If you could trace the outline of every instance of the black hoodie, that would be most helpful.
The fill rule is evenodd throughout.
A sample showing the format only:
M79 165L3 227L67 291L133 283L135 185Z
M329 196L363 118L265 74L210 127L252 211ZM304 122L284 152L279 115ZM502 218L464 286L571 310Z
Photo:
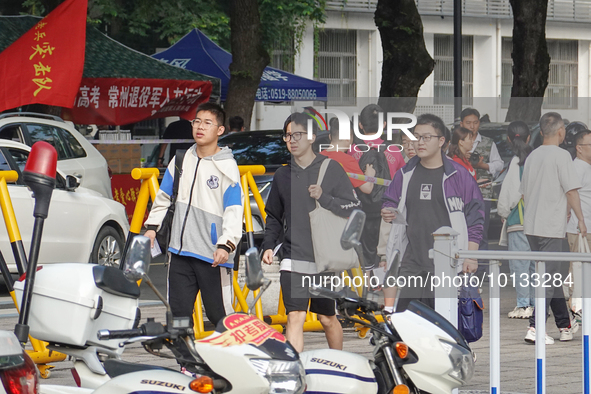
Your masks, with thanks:
M297 165L292 155L291 163L278 169L274 175L272 187L269 194L265 210L267 214L265 234L262 246L263 250L274 249L283 234L284 238L282 247L283 259L293 259L291 261L314 262L314 256L310 226L309 213L316 208L315 200L309 194L308 187L317 183L320 168L323 161L328 159L324 156L318 154L311 164L304 169ZM360 207L360 203L355 193L351 183L344 170L338 162L331 160L326 171L321 187L322 194L318 201L321 206L342 217L348 217L353 210ZM293 271L297 272L308 271L305 267L301 270L294 266Z

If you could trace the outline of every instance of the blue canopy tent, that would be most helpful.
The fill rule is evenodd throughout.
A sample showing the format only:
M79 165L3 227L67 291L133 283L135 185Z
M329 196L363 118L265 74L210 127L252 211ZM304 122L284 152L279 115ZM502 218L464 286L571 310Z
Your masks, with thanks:
M221 100L225 102L226 98L230 76L229 67L232 61L232 55L220 47L199 30L194 29L168 49L152 56L168 64L183 68L221 79ZM326 100L327 84L305 78L271 67L266 67L263 73L256 96L256 101L297 101Z

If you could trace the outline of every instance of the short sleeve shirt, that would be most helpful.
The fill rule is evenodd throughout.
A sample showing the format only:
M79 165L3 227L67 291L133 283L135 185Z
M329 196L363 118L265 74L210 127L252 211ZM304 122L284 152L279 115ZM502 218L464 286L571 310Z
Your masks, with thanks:
M427 272L433 273L434 269L433 260L429 258L429 249L433 248L434 241L433 233L441 227L451 225L447 208L445 202L443 190L443 177L444 171L443 166L435 169L427 169L419 163L416 167L410 180L408 186L406 200L406 213L408 245L401 263L400 275L412 275Z
M523 172L520 190L524 197L524 234L550 238L564 238L566 234L567 216L567 205L566 192L581 188L580 181L574 166L569 152L555 145L542 145L533 151L527 158Z
M578 176L581 181L581 188L578 190L580 198L583 215L586 224L591 222L591 165L585 161L575 157L573 164ZM567 233L578 234L578 219L573 211L567 226Z

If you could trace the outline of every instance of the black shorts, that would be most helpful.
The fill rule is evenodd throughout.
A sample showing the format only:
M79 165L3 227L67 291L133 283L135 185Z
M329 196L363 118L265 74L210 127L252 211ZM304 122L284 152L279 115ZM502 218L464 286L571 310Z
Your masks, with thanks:
M327 316L334 316L336 313L336 301L327 298L312 296L308 290L308 283L324 284L324 278L329 278L335 275L331 273L316 274L314 275L303 274L287 271L280 271L280 281L284 305L287 313L294 311L307 311L310 303L309 310L314 313ZM330 281L328 279L326 288L330 288ZM305 288L301 279L305 278ZM306 278L311 278L310 281Z

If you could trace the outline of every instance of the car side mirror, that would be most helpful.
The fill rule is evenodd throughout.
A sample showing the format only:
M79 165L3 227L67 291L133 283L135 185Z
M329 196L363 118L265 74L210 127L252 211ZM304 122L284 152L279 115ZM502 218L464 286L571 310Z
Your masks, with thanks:
M65 181L65 186L66 190L70 191L74 191L76 189L80 186L80 182L79 179L72 175L67 175Z
M129 251L126 257L123 270L126 278L131 281L137 281L144 278L148 273L151 260L151 244L150 239L144 236L138 235L133 238L130 246Z
M341 237L341 246L344 250L348 250L355 247L360 245L360 239L362 231L363 230L366 217L366 215L363 211L356 209L351 214L346 224Z
M258 256L258 252L257 248L253 247L247 250L245 254L246 266L245 265L246 284L248 288L252 291L259 289L264 283L264 278L261 265L261 262Z

